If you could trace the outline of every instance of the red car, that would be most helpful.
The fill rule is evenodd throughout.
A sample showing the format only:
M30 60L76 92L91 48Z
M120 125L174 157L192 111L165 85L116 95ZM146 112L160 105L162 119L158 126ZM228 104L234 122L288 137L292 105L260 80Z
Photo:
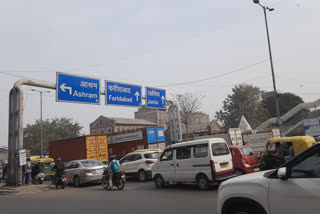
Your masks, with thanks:
M238 173L239 174L245 174L260 171L260 167L259 169L260 163L258 157L256 156L251 148L252 147L244 146L229 146L230 149L232 154L233 167Z

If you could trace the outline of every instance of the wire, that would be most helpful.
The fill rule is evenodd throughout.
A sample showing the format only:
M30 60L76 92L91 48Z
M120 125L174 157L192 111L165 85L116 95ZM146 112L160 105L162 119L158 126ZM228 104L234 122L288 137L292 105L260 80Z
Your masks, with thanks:
M5 74L6 75L20 78L33 80L37 81L41 81L50 83L54 83L55 82L45 81L47 80L34 79L32 78L19 75L17 75L1 71L0 72L1 74Z
M269 58L263 60L258 62L245 67L238 69L222 74L205 78L200 79L192 81L178 83L174 84L158 86L156 87L168 87L180 85L190 84L199 82L206 81L213 79L218 78L234 73L242 71L255 66L259 64L261 64L269 60Z

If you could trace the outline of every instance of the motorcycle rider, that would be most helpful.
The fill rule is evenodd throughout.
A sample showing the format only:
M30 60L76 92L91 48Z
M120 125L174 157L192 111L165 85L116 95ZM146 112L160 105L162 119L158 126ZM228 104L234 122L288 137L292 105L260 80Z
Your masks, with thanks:
M65 166L64 165L61 158L58 158L57 161L52 169L52 170L54 173L52 182L52 186L53 188L56 184L57 182L57 178L58 179L63 175L64 175Z
M31 176L34 181L35 178L38 174L43 172L43 168L42 167L41 162L39 159L37 162L32 168Z
M119 162L113 154L111 157L110 155L109 162L109 168L108 166L110 174L109 177L109 185L108 189L111 189L113 185L112 183L113 177L115 174L120 172L120 166Z

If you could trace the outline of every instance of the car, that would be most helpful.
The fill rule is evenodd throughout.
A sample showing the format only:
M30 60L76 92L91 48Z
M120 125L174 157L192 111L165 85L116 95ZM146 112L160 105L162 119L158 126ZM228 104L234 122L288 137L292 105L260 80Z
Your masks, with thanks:
M260 214L282 214L286 213L295 214L313 214L319 210L320 192L320 144L316 143L311 147L306 150L277 169L248 174L233 178L222 183L219 188L217 203L218 214L231 214L235 213Z
M65 174L67 178L67 183L69 183L73 184L77 187L79 187L83 184L91 182L101 182L103 175L103 170L105 166L99 161L94 159L84 159L82 160L77 160L71 161L65 164Z
M152 174L157 188L161 188L170 183L196 183L201 190L207 190L210 186L210 184L219 183L237 175L233 169L232 158L230 151L224 139L220 138L212 138L208 139L198 140L179 143L172 145L165 149L159 159L152 168Z
M151 151L147 151L133 152L128 154L122 158L121 158L119 162L120 164L120 170L124 172L127 178L128 177L134 177L138 178L139 181L144 182L151 178L151 168L160 156L161 152L152 150Z
M229 145L230 152L231 150L233 166L235 170L239 175L244 174L252 173L255 172L260 171L260 163L258 157L254 153L251 147L242 145L243 146L239 146L234 145L230 146Z

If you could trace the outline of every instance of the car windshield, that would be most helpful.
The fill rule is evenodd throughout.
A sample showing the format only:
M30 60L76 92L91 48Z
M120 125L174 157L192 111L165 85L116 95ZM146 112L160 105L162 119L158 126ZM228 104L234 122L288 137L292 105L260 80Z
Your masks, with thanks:
M212 144L212 153L214 156L218 156L225 155L229 154L229 150L226 144L227 143L216 143Z
M144 154L144 157L147 159L158 159L161 153L159 152L156 152L152 153L148 153Z
M97 166L101 166L103 164L101 162L93 160L87 160L85 161L81 161L81 164L85 167Z
M252 149L250 148L252 147L245 147L241 148L241 150L244 156L250 156L254 155L254 153Z

